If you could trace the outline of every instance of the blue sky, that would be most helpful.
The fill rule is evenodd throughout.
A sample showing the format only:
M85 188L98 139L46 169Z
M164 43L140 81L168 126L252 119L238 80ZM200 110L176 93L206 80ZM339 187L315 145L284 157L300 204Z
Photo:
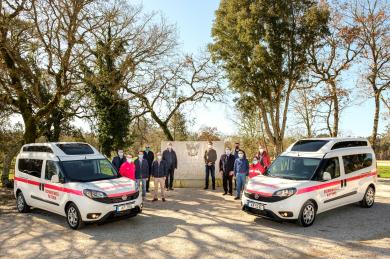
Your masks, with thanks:
M218 7L220 0L137 0L143 4L145 11L160 11L167 19L171 23L176 24L179 34L179 41L184 52L196 52L212 41L210 33L215 11ZM341 134L345 136L369 136L371 132L373 120L374 104L372 98L364 103L354 104L343 112L340 121ZM193 129L195 130L204 125L217 127L219 131L228 134L236 133L237 127L231 120L232 104L228 105L220 104L213 104L206 107L197 107L195 114L196 122ZM348 88L355 88L356 74L352 76L346 75ZM383 132L387 122L381 120L379 126L379 133ZM352 103L359 103L353 97Z

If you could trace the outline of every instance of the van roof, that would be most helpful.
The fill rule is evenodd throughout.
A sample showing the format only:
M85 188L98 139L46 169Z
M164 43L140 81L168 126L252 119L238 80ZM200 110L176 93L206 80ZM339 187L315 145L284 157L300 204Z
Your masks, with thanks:
M99 153L95 148L87 143L77 142L50 142L48 143L34 143L23 145L20 152L23 153L44 153L58 157L66 160L71 158L74 159L79 157L86 158L100 158L105 157Z
M292 155L290 154L298 153L301 155L307 154L305 155L319 156L323 155L331 151L342 149L359 148L371 148L370 144L368 140L364 138L308 138L299 140L287 148L287 149L283 154L287 154Z

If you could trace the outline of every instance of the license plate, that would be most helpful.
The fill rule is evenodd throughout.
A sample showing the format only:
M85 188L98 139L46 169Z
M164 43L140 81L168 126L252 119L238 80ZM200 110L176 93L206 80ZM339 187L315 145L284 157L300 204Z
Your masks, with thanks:
M128 203L130 204L125 204L116 206L116 212L119 212L127 210L134 208L134 204Z
M262 204L252 202L248 202L247 206L251 208L257 209L260 210L264 210L264 205Z

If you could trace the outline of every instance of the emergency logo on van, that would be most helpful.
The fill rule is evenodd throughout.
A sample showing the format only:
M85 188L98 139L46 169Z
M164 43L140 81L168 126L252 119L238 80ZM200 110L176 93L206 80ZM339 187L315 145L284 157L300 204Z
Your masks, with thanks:
M57 200L57 197L59 197L59 192L54 191L50 190L47 190L46 188L45 193L47 193L48 197L49 198L55 200Z

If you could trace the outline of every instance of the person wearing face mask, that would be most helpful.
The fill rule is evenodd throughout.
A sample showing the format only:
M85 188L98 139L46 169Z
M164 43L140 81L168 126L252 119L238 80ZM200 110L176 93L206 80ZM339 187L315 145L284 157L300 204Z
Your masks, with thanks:
M228 192L231 196L233 192L233 187L232 185L234 172L234 168L235 158L233 154L231 154L231 150L228 146L225 150L225 154L222 155L219 162L219 171L221 172L223 180L223 187L224 191L223 195L227 195Z
M249 170L249 163L247 159L245 158L244 153L241 149L238 154L238 158L235 160L234 167L234 175L236 179L237 186L236 187L236 195L235 200L239 200L241 195L241 190L243 190L246 182L246 177L248 176Z
M153 201L157 201L158 199L158 188L160 184L162 201L165 202L165 195L164 191L165 181L167 174L167 170L166 161L162 160L162 156L161 153L157 153L157 160L155 160L152 164L152 175L154 179L154 196Z
M209 185L209 177L211 174L212 182L212 189L215 190L215 163L217 159L217 153L215 149L213 149L213 143L210 141L208 144L208 148L205 152L204 156L205 166L205 185L204 190L208 189Z
M120 168L119 172L122 177L126 177L130 179L135 180L135 166L132 155L127 155L126 158L126 162L123 163Z
M147 160L149 167L149 176L147 180L146 187L146 192L149 192L150 179L152 167L152 164L154 160L154 154L150 149L150 145L146 145L145 148L144 154L144 158Z
M142 184L142 197L145 198L146 194L146 180L148 179L149 175L149 166L147 160L144 159L144 155L143 151L140 151L138 154L138 158L135 162L135 174L138 187Z
M258 161L262 167L262 174L268 169L271 163L271 161L267 151L265 150L263 146L260 145L259 147L259 151L256 155Z
M255 156L252 161L252 164L250 165L249 172L249 178L251 178L255 177L264 173L264 168L259 162L257 157Z
M125 156L124 158L124 153L122 149L119 149L117 152L117 156L114 157L112 161L112 165L115 167L118 172L119 172L121 166L126 160Z
M173 149L172 147L172 143L168 143L167 149L163 151L162 158L162 160L166 161L167 171L167 175L165 184L167 191L169 190L173 190L174 174L174 170L177 169L177 158L176 153Z

